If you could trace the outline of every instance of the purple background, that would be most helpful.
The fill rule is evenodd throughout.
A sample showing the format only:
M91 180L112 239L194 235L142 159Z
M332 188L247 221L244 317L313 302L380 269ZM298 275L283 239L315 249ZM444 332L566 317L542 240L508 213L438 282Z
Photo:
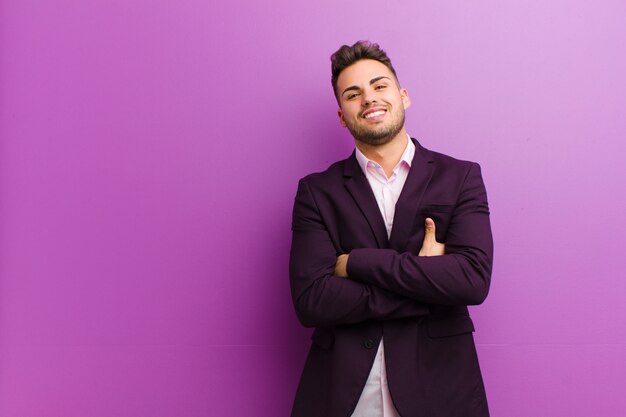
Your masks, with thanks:
M385 47L414 103L407 113L408 132L429 148L481 163L489 195L496 248L492 290L485 304L472 309L477 329L476 338L493 417L626 416L625 192L626 84L626 2L618 1L553 0L549 1L289 1L209 2L205 0L153 1L3 0L0 11L0 415L10 417L287 416L309 343L309 330L299 327L290 300L287 271L291 209L298 178L348 155L353 146L349 133L339 126L329 80L329 55L341 44L369 38Z

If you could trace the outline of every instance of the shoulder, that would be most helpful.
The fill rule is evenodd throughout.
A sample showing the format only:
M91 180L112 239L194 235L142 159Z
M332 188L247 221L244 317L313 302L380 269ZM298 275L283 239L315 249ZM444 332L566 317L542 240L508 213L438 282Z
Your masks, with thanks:
M309 174L300 179L300 183L304 182L311 186L332 184L338 182L338 179L344 176L347 166L357 162L356 161L353 153L350 157L336 162L329 166L326 170Z
M336 162L331 165L324 171L312 173L300 179L298 185L297 196L307 196L314 199L319 203L323 201L334 201L346 192L345 186L346 180L346 176L357 169L360 171L353 152L350 157Z
M464 160L439 152L431 150L423 146L419 145L418 149L423 153L426 158L431 160L437 163L445 166L468 167L477 163L472 161Z
M433 164L436 172L451 174L467 175L471 171L475 171L480 172L480 166L477 162L459 159L455 157L439 152L431 150L417 143L416 155L420 154L423 159Z

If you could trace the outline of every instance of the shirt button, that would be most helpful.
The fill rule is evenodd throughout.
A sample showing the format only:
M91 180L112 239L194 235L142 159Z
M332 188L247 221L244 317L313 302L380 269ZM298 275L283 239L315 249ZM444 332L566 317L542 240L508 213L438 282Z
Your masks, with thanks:
M367 349L372 349L374 346L374 341L372 339L368 339L364 341L364 347Z

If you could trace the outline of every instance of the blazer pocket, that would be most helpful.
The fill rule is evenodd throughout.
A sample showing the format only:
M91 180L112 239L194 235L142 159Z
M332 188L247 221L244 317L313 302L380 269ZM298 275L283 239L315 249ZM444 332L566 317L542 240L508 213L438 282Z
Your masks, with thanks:
M319 327L321 328L316 328L312 334L311 339L313 343L320 347L324 349L330 349L334 343L335 338L333 331L327 328Z
M469 315L454 315L452 316L434 317L432 316L428 317L427 326L428 335L432 338L439 338L474 332L474 325Z
M429 205L424 205L419 208L415 224L416 230L423 229L425 219L429 217L432 218L435 223L436 229L436 237L438 242L444 243L446 238L447 231L450 220L455 207L454 205L436 205L433 204Z

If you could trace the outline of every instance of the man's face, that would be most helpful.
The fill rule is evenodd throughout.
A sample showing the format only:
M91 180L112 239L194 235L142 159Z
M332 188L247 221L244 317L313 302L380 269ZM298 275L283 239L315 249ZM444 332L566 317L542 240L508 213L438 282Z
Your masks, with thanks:
M338 77L337 84L338 99L340 107L338 111L341 125L347 128L356 140L374 146L382 145L389 142L401 132L404 126L404 110L409 107L410 101L406 89L400 88L394 75L385 65L376 60L364 59L356 62L343 70Z

